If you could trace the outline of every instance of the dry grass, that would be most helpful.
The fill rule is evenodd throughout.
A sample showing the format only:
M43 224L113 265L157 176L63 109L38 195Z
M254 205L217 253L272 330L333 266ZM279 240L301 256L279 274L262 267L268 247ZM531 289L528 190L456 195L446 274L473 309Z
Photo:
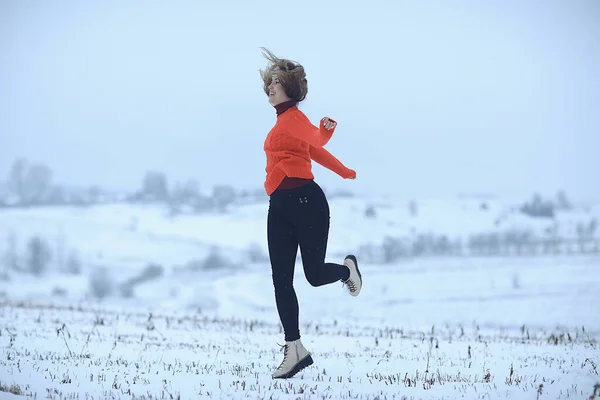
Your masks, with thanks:
M528 398L583 398L589 396L598 373L598 333L577 329L545 329L524 326L516 329L488 326L433 326L425 330L337 321L303 325L304 341L313 354L315 365L288 381L273 381L269 375L282 357L275 344L280 337L279 325L257 320L225 319L200 315L117 312L81 307L50 307L21 304L0 304L0 325L6 327L0 335L0 375L10 374L19 385L1 386L4 391L19 390L20 394L53 399L108 398L121 399L169 399L237 397L264 398L408 399L439 396L484 399L492 396L524 396ZM590 378L588 386L581 381L582 376Z

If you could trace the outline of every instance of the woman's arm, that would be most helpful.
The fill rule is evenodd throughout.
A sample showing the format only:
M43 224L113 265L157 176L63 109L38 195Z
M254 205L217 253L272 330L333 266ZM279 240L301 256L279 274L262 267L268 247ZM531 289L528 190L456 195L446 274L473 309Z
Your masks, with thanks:
M303 115L299 116L295 114L288 122L287 130L292 137L305 142L314 147L323 147L331 138L335 130L337 123L333 120L326 117L320 120L319 128L313 125L307 117ZM332 128L327 129L326 124Z
M353 170L348 168L340 161L330 153L326 149L322 147L318 147L310 146L309 151L311 159L318 163L324 167L336 173L345 179L356 179L356 172Z

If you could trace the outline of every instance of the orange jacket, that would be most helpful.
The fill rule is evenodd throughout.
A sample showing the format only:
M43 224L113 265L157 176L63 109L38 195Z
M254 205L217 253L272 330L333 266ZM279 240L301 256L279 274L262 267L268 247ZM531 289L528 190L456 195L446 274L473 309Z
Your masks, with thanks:
M277 117L277 122L268 134L264 143L264 150L266 154L266 179L264 185L267 194L271 195L277 188L286 176L309 179L313 179L311 159L346 179L355 178L357 172L346 167L336 158L323 147L331 138L335 129L326 130L321 120L319 128L313 125L303 112L294 106Z

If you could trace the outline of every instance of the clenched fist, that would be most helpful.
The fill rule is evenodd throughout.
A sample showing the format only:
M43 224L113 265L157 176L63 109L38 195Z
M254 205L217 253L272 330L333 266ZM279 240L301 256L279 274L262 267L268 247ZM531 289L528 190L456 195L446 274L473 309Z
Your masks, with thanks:
M326 130L330 130L335 128L337 124L337 122L333 120L328 117L324 117L321 121Z

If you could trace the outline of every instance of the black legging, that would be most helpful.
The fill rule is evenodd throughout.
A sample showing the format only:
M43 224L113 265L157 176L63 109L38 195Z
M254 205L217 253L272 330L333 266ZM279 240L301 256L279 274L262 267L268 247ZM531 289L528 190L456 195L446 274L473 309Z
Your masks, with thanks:
M300 247L305 276L312 286L321 286L349 278L349 269L343 265L332 263L325 263L326 252L330 222L329 206L324 193L318 183L312 182L293 189L278 190L270 195L267 228L268 244L277 309L284 331L286 341L293 341L300 338L299 327L299 311L297 298L293 285L294 269L298 246Z

